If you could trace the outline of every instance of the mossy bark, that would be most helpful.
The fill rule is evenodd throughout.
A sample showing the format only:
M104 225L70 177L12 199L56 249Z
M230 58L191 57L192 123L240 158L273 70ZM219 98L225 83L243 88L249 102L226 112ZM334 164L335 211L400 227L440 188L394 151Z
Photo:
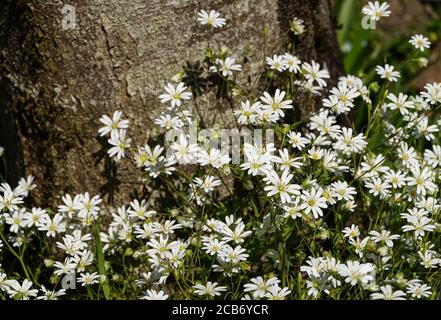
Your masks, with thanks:
M287 29L289 21L295 16L304 20L307 31L295 43L299 56L304 59L314 59L326 66L335 80L341 69L340 55L335 36L329 1L325 0L222 0L72 0L68 3L76 8L76 29L62 29L64 2L55 0L3 0L0 21L0 144L6 148L8 182L15 183L19 177L29 174L35 175L39 187L35 195L36 204L44 206L56 204L65 192L75 193L87 191L104 196L109 204L115 199L122 200L139 191L141 184L137 184L137 170L128 163L115 164L106 159L102 146L106 144L97 136L100 116L120 109L131 122L130 133L138 144L146 142L154 118L164 110L158 98L164 84L187 62L202 61L207 41L212 45L224 45L238 57L247 56L249 62L244 65L244 74L256 72L262 60L264 47L268 45L262 35L264 26L268 25L270 37L267 42L276 43ZM212 34L205 31L196 22L195 14L198 9L217 9L228 19L228 25ZM227 117L231 106L212 106L213 97L202 98L200 107L207 122L214 121L214 114ZM304 96L299 102L307 114L318 107L317 101Z

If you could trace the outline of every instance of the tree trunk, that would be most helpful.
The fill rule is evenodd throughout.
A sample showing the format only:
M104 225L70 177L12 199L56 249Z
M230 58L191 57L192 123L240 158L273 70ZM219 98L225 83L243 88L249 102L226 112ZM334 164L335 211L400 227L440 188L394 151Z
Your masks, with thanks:
M19 177L29 174L34 175L39 186L35 201L40 205L55 204L65 192L77 193L87 191L105 196L107 201L126 199L129 194L137 191L137 170L129 164L122 163L116 167L103 156L101 142L97 135L100 116L120 109L131 122L130 135L140 144L145 143L154 119L164 110L158 99L164 84L187 62L202 61L207 43L218 46L224 45L238 57L247 56L249 62L244 65L243 75L256 73L265 54L274 54L269 50L289 28L289 21L294 17L303 18L307 31L295 43L295 52L304 60L314 59L329 69L334 82L341 70L340 54L336 39L329 0L91 0L85 1L71 0L69 4L75 9L75 21L68 15L64 1L50 0L3 0L0 21L0 145L6 148L8 182L15 183ZM199 26L196 20L196 10L219 10L228 22L226 27L209 32ZM218 109L210 108L213 97L202 97L200 105L204 117L209 123ZM307 96L298 102L308 113L318 108L318 102ZM267 41L262 35L265 24L270 29ZM221 109L221 115L228 118L229 108Z

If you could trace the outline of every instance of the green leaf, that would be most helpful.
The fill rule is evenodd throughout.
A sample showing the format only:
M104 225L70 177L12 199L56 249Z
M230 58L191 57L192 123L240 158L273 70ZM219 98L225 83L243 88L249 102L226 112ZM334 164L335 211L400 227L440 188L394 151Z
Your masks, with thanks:
M294 230L294 224L285 224L284 229L283 227L282 237L283 235L283 240L286 241L289 239L292 234Z
M354 0L348 0L343 2L341 6L338 18L339 23L342 24L342 28L338 31L337 35L340 46L343 46L344 44L347 40L347 35L349 27L351 24L352 17L354 13Z
M99 274L101 275L105 275L106 279L104 283L99 282L103 290L105 298L108 300L110 299L110 287L107 278L105 266L105 262L102 248L102 244L100 238L100 230L98 224L95 224L94 227L95 236L96 248L96 253L98 265Z
M260 213L253 199L251 197L251 204L253 208L255 215L257 218L260 217Z

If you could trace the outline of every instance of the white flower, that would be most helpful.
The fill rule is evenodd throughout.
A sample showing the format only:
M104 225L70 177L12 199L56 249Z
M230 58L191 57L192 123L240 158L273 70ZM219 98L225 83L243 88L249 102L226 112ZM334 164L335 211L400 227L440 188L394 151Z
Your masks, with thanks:
M321 87L326 87L327 85L325 80L323 79L327 79L330 78L329 72L325 69L320 70L320 64L315 62L316 61L311 61L311 64L304 62L302 66L302 72L309 83L317 82L317 84Z
M147 251L150 255L154 255L158 254L162 258L166 258L170 255L170 251L178 244L176 241L170 242L168 236L159 235L161 236L157 239L150 239L150 241L146 244L152 249L148 249Z
M290 23L290 28L292 32L296 35L300 35L304 33L305 31L304 22L303 20L296 17L294 17L292 21Z
M411 216L413 217L406 217L407 221L409 224L402 227L402 228L404 232L408 232L413 231L416 237L420 237L419 236L423 237L425 234L425 232L431 232L435 230L435 225L431 224L429 224L433 221L431 219L427 217L423 217L419 218L420 217Z
M265 280L260 276L258 276L258 277L250 279L251 283L248 283L244 285L244 292L251 292L254 297L257 298L263 298L269 289L274 286L279 285L277 284L281 282L276 277L272 277L266 280Z
M301 63L300 59L296 56L294 56L289 53L285 53L283 56L283 64L284 64L286 69L290 72L292 72L296 74L301 71Z
M267 289L267 293L265 294L265 298L267 298L269 300L284 300L286 296L287 296L292 292L286 287L282 288L277 285L275 285Z
M16 193L17 195L25 197L27 197L32 190L36 188L36 184L33 184L35 178L31 175L30 175L25 178L21 178L16 189L20 190L19 194Z
M224 154L218 149L212 148L207 151L203 149L199 151L198 158L198 162L201 166L205 166L210 165L217 169L218 169L229 163L231 159L230 158L228 154Z
M349 111L354 106L353 102L355 98L357 98L360 94L357 89L358 88L353 87L351 88L347 86L345 82L339 82L338 86L331 89L330 94L331 92L330 100L335 102L331 103L325 99L324 104L325 106L330 107L338 114L345 113Z
M373 2L375 3L370 2L365 6L362 9L362 13L367 16L369 16L371 20L379 21L381 17L388 17L391 13L392 12L388 10L389 6L390 5L386 2L385 2L381 4L377 1Z
M385 181L391 184L393 188L400 188L405 185L406 185L406 178L404 174L399 170L400 171L389 170L385 175Z
M102 201L102 199L97 195L96 195L91 198L88 192L87 192L81 196L80 200L78 216L81 218L85 219L86 224L90 224L88 223L91 218L95 218L98 214L100 210L100 207L98 206Z
M359 255L360 259L361 258L363 257L365 253L365 249L367 245L370 240L370 237L365 237L364 239L360 239L359 237L355 238L349 238L349 242L355 249L355 253Z
M301 207L305 212L307 214L312 213L315 219L317 219L321 216L323 216L322 208L327 208L326 199L322 195L324 190L320 188L319 189L311 188L311 191L304 190L301 196L300 196L303 201Z
M33 283L27 279L24 279L24 280L21 285L18 281L14 280L13 280L8 283L9 287L8 292L11 298L22 300L29 300L30 297L36 297L38 293L38 289L31 289Z
M5 222L10 225L10 232L17 233L23 228L27 226L28 222L26 218L26 210L27 209L23 208L22 209L15 211L11 214L5 214Z
M250 174L254 176L266 174L266 172L272 169L271 164L271 158L269 155L265 154L260 155L260 154L253 152L253 150L245 149L245 162L239 166L244 170L248 170L248 174Z
M99 275L95 272L93 273L80 273L80 275L77 279L78 282L81 283L82 286L87 286L95 284L99 282L100 275Z
M301 199L297 198L287 205L285 205L282 207L284 211L284 217L292 217L290 218L295 219L301 217L302 217L302 209L300 205L300 200Z
M66 224L62 222L63 218L62 215L57 213L52 219L47 215L43 216L43 220L39 223L38 228L38 230L42 231L46 231L46 236L50 237L54 237L57 235L56 234L64 232L66 229Z
M414 208L412 209L407 209L408 213L401 213L400 216L404 219L408 220L409 222L409 219L417 218L419 219L428 215L428 211L425 210L421 208Z
M398 156L402 161L404 166L409 169L419 167L419 165L417 159L416 160L417 155L414 148L407 145L408 144L404 142L402 143L401 143L398 149Z
M183 134L181 134L178 139L178 141L172 144L171 148L175 151L174 155L179 164L186 164L195 163L197 158L197 154L199 150L198 146L194 143L190 144L189 139Z
M251 104L249 100L248 100L244 102L241 102L241 107L239 110L235 110L234 113L237 118L238 116L237 120L239 124L256 124L256 119L258 116L258 114L262 107L262 105L260 102L256 102L252 104Z
M148 206L146 201L144 200L143 199L140 203L139 201L135 199L130 203L130 207L127 211L130 217L139 219L144 220L147 218L149 218L155 214L156 214L156 211L152 210L147 210Z
M353 136L353 132L352 128L348 128L342 127L342 134L337 136L337 140L333 149L342 151L344 154L349 155L353 153L358 153L364 150L368 143L367 142L363 134L361 133L356 136Z
M214 255L220 252L220 251L225 244L226 243L225 241L221 241L217 239L209 239L205 241L203 241L203 247L202 249L206 251L206 253L210 255ZM217 228L218 227L214 227L215 231Z
M420 201L416 202L416 204L415 204L417 208L421 208L429 212L434 212L438 211L441 207L438 203L439 200L434 198L435 197L426 197L428 198L422 197Z
M428 102L420 95L416 95L411 98L413 101L415 108L416 111L426 111L430 109L430 106Z
M72 218L74 214L80 210L81 210L82 206L81 201L81 195L76 195L72 200L72 197L68 194L66 194L66 195L62 197L63 204L59 205L58 209L60 213L67 214L69 218Z
M209 281L204 285L198 284L193 286L194 290L195 289L194 293L200 296L208 295L212 297L219 296L221 295L221 292L223 292L227 290L227 288L223 286L218 286L218 285L217 281L213 283Z
M321 159L323 157L324 153L323 149L314 147L312 147L312 148L308 150L308 154L311 159L316 161Z
M427 149L425 150L424 154L424 158L427 163L434 168L441 167L441 146L439 145L433 145L433 150Z
M388 64L387 63L384 67L382 66L377 66L376 69L377 74L383 79L386 79L391 82L396 82L397 80L400 76L400 72L396 71L394 71L394 67Z
M72 258L67 258L62 262L57 261L53 264L56 269L54 272L55 275L60 276L64 274L70 274L74 272L77 265L78 264L74 263Z
M371 239L376 243L380 242L384 242L385 243L387 247L393 247L393 240L395 240L400 239L400 235L392 235L390 231L385 230L381 230L381 233L378 232L374 230L373 230L368 233L371 235Z
M221 231L223 235L222 240L226 242L234 241L236 243L240 243L244 242L245 238L251 235L253 233L250 231L245 231L245 224L241 222L241 223L237 224L235 228L236 229L231 229L230 226L225 226Z
M421 50L419 51L423 51L427 48L430 48L431 43L430 42L428 38L420 34L415 34L417 35L412 36L410 41L408 42L411 44L417 49Z
M290 143L293 148L297 148L298 150L302 150L305 146L305 145L309 143L309 139L302 137L302 134L299 132L295 132L291 131L287 136L287 139L288 137Z
M7 275L4 273L0 272L0 290L4 291L8 291L10 287L11 282L12 282L16 280L9 280L7 279Z
M246 261L246 260L249 256L246 252L246 250L239 245L234 248L229 245L225 245L221 250L218 255L218 256L222 261L226 262L230 262L233 264L237 264L241 262L242 261Z
M152 223L144 223L142 226L142 228L138 226L135 229L134 233L135 233L137 238L144 239L149 239L155 235L158 232L157 229L155 231L154 224Z
M268 197L269 196L279 195L282 203L283 204L291 202L291 194L300 195L299 188L300 190L300 186L291 183L293 176L288 170L283 170L281 177L273 170L268 172L264 180L266 181L267 185L264 189L267 193Z
M92 264L94 260L94 256L92 252L86 249L85 250L78 252L79 253L73 256L72 262L76 264L76 271L81 272L85 271L86 267Z
M258 119L257 124L261 124L265 125L266 124L270 124L270 125L277 122L280 118L279 114L272 111L274 110L268 107L265 107L261 106L263 107L259 110L258 111Z
M168 299L168 295L164 293L165 292L161 290L159 291L152 290L148 290L144 293L146 294L139 299L148 300L166 300Z
M202 178L204 179L198 178L196 178L194 179L195 187L196 190L200 189L204 191L206 193L213 191L215 187L216 187L222 184L220 180L216 180L214 176L206 176Z
M148 145L143 146L145 147L138 147L138 150L136 155L135 158L137 166L140 167L147 166L145 167L153 166L157 165L159 159L164 149L164 148L158 145L156 145L153 149Z
M339 200L344 200L349 201L354 199L353 195L357 194L354 187L349 187L348 183L345 181L338 181L331 184L332 191L334 196Z
M294 80L294 84L298 86L299 86L299 91L302 91L315 96L320 96L322 91L324 87L317 85L312 81L300 80Z
M161 233L166 235L170 235L174 233L174 230L181 229L182 227L182 225L178 223L177 224L175 220L167 220L162 223L156 222L153 223L154 227L154 229L153 229L155 233Z
M370 182L366 182L365 185L369 190L369 193L371 193L375 196L379 196L381 198L385 198L390 193L389 188L390 190L390 185L385 181L384 181L379 178L372 178Z
M126 137L126 132L125 130L121 130L119 131L112 131L111 136L111 137L108 141L109 144L113 146L113 147L108 150L108 153L110 157L112 157L116 156L116 159L119 160L124 157L125 157L125 150L131 147L131 139Z
M407 300L403 297L406 297L406 294L402 291L401 290L393 291L392 287L389 285L385 285L387 286L382 286L380 287L381 293L372 293L370 297L374 300Z
M284 60L284 56L280 55L273 55L273 57L266 57L266 62L270 67L270 69L272 69L276 70L280 72L284 71L286 69L286 65Z
M337 153L330 150L325 150L323 153L323 168L332 172L341 172L348 171L349 167L343 164L339 158L338 154Z
M360 264L360 261L347 261L347 264L342 264L338 266L338 272L341 276L345 278L345 283L349 283L353 286L359 282L363 284L366 284L373 280L374 280L373 274L374 270L374 266L370 263Z
M357 238L360 234L359 227L353 224L352 223L351 227L345 227L343 231L342 232L344 235L344 237L351 238Z
M173 116L169 114L163 114L156 118L154 122L160 127L165 129L168 130L172 129L176 130L183 127L184 125L183 121L178 117L177 116Z
M122 115L122 111L115 111L111 119L108 115L104 115L100 118L100 122L102 122L105 126L99 129L100 136L105 136L112 133L118 133L119 130L124 130L128 128L129 122L128 120L123 120L121 119Z
M423 168L414 168L413 172L413 176L407 177L407 185L416 187L416 194L426 195L427 191L430 194L434 193L438 189L435 183L432 182L432 174L431 170L427 167Z
M423 116L417 123L414 131L413 134L416 138L420 138L422 137L429 141L435 140L435 136L434 133L437 133L439 130L437 125L428 125L428 121L429 121L428 117Z
M407 289L407 293L411 295L411 297L419 299L421 298L425 298L429 297L432 293L431 291L431 287L423 283L420 283L420 281L409 281L409 282L406 289Z
M332 138L336 138L340 135L341 130L340 126L335 124L336 122L336 118L329 115L329 109L321 112L317 115L313 116L310 120L309 127L310 125L311 130L316 130L322 135L328 135Z
M235 59L230 57L226 57L224 60L218 59L216 59L215 63L216 65L209 68L211 72L219 72L225 77L229 77L233 76L233 71L241 71L243 67L239 64L235 64L236 60Z
M57 247L63 250L67 254L72 256L75 255L79 254L81 249L85 246L87 246L87 244L82 242L75 239L70 235L66 235L66 236L61 239L63 239L63 243L59 242L57 242Z
M288 151L289 150L285 148L281 150L279 150L279 157L275 156L273 160L276 163L280 163L279 168L282 170L290 170L292 166L294 168L299 168L304 164L298 160L302 160L302 158L295 158L290 156Z
M404 93L399 93L399 96L397 97L392 93L391 93L386 97L392 102L388 104L388 107L392 110L398 109L401 114L405 115L409 113L409 109L413 109L414 105L413 101L409 101L407 100L408 96L403 94Z
M431 268L435 268L438 266L436 265L441 265L441 259L436 257L439 255L435 252L430 250L426 250L424 253L420 251L419 250L418 254L421 259L421 260L420 264L426 268L428 269Z
M285 91L282 91L278 89L277 88L274 97L271 96L268 92L264 92L263 96L261 97L260 98L263 103L263 107L265 108L276 115L280 117L284 117L284 113L282 109L292 109L292 100L283 100L286 94Z
M18 205L23 203L23 198L20 196L15 195L13 191L10 188L7 184L8 188L3 191L3 195L0 194L0 211L4 210L5 209L9 211L18 210Z
M226 19L220 17L220 13L215 11L216 10L210 10L209 14L204 10L202 10L196 14L199 16L197 20L203 25L208 25L213 27L216 28L224 26L226 23Z
M57 291L53 290L50 290L46 289L42 284L41 289L40 289L43 295L37 297L38 300L58 300L58 297L62 296L66 294L66 290L65 289L61 289Z
M421 92L421 97L425 98L426 102L427 102L433 105L439 102L441 102L441 83L434 83L430 84L426 84L424 88L427 91Z
M161 103L165 103L170 101L171 105L170 109L181 106L182 102L181 100L188 100L191 98L192 94L191 92L186 92L187 87L181 81L176 88L173 84L169 83L164 87L166 94L162 94L158 97L161 99Z
M37 225L41 222L43 218L46 214L46 211L40 208L32 208L31 212L27 212L25 216L27 227L32 227L33 225Z

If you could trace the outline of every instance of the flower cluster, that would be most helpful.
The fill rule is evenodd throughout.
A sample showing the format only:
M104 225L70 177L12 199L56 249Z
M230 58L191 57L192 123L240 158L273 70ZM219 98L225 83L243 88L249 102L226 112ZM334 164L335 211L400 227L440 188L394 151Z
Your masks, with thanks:
M100 196L88 194L63 195L61 203L56 210L26 207L25 200L36 186L31 176L21 180L15 189L5 182L0 185L0 252L11 252L23 269L7 273L8 264L0 265L0 296L18 299L55 299L63 297L166 299L170 298L279 299L312 299L328 297L334 299L410 299L433 298L439 294L441 257L439 253L441 160L439 107L441 103L441 83L427 84L419 94L400 93L394 86L403 71L389 63L375 67L377 78L368 83L362 76L347 75L339 78L335 86L330 86L330 73L315 61L302 61L291 51L266 57L264 66L257 78L270 79L269 84L247 88L235 78L243 69L237 59L221 50L218 55L210 49L205 73L217 75L227 89L228 97L220 102L230 104L237 128L254 129L270 128L275 130L278 140L267 144L246 141L238 151L243 157L241 164L234 164L230 156L204 138L194 140L182 130L198 124L191 85L185 82L186 69L168 82L159 98L166 110L154 120L163 135L179 132L173 141L143 141L138 146L128 136L129 122L120 110L100 118L99 135L108 138L108 156L118 161L129 156L138 169L147 193L137 195L117 208L106 207ZM303 106L297 104L297 94L315 95L323 104L305 120L293 121ZM225 25L226 21L218 12L201 10L197 19L203 27L213 27L212 31ZM390 16L389 5L377 1L364 6L363 13L374 20ZM429 39L416 34L409 42L418 52L430 47ZM40 241L41 250L33 269L27 265L30 246ZM360 126L353 125L349 118L354 110L366 112L366 122ZM294 19L290 26L294 37L304 33L305 27L300 19ZM63 287L64 280L72 276L82 285L76 292Z

